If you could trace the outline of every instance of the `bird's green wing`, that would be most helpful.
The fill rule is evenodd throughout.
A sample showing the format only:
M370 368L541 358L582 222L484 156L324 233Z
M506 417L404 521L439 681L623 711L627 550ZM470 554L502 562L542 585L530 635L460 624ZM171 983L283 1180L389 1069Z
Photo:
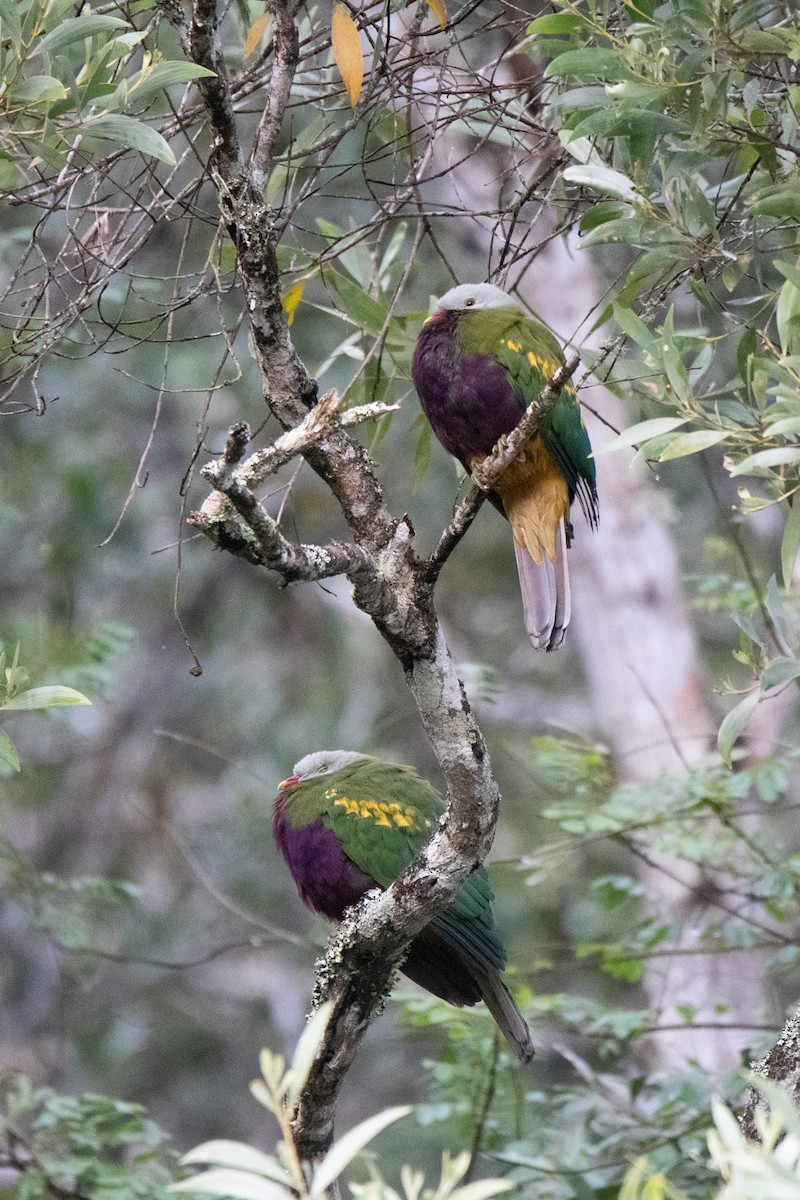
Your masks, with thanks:
M346 855L381 887L387 888L411 861L432 835L444 810L442 800L431 784L417 775L412 768L370 760L333 773L323 793L325 804L322 821L340 840ZM476 917L487 911L493 898L487 873L480 868L462 884L448 912L460 917Z
M577 494L590 522L596 523L596 475L590 440L582 417L574 386L568 381L552 408L541 424L539 431L548 450L558 463L569 485L571 496ZM520 314L508 324L498 339L497 357L505 369L509 381L527 407L538 395L564 360L564 355L554 335L542 325Z

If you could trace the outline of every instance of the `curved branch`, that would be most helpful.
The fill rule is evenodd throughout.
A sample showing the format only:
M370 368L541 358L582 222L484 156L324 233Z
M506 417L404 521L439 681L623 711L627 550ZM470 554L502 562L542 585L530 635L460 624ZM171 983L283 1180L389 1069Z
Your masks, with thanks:
M456 512L451 522L442 535L428 561L427 568L429 583L433 586L446 560L463 537L487 496L507 468L521 452L528 441L537 431L545 415L551 410L564 386L580 365L578 356L574 355L560 367L525 411L517 426L508 434L500 438L489 454L472 473L474 485Z
M426 564L414 554L411 523L390 514L368 453L323 411L323 436L312 426L317 387L295 352L282 306L275 216L260 196L253 164L246 169L228 152L216 155L214 177L225 222L236 247L251 326L255 360L261 372L266 403L310 465L331 488L355 537L354 546L293 547L254 495L239 466L250 433L245 426L233 427L222 459L204 471L219 493L218 509L209 517L208 502L193 521L213 536L217 545L258 563L273 566L284 577L319 577L320 555L333 555L352 583L354 602L369 615L398 658L446 780L448 808L440 830L388 892L368 900L343 926L318 970L317 999L334 999L334 1014L298 1104L295 1124L298 1149L304 1158L316 1158L330 1146L337 1092L371 1019L387 991L393 970L409 940L451 901L460 882L483 861L491 846L500 798L486 748L451 658L433 604ZM203 92L218 142L231 149L225 123L231 108L227 77L219 72L222 94ZM209 23L208 0L194 0L193 21ZM277 102L268 120L278 129L283 114ZM270 460L266 458L250 464L256 473ZM283 95L276 82L274 98Z

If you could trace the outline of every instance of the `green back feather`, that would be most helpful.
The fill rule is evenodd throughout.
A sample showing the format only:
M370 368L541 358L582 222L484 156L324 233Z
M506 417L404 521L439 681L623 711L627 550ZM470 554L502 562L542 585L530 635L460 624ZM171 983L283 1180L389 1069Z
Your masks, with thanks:
M527 317L515 307L466 311L459 316L456 332L456 347L463 356L482 355L494 358L503 366L509 383L526 407L533 402L565 358L556 337L545 326ZM596 477L594 460L591 456L591 446L573 384L567 383L538 429L547 448L558 463L573 491L578 491L583 503L588 497L590 510L595 508L591 499Z
M324 776L301 783L288 794L283 806L286 817L295 826L307 824L319 818L339 839L347 856L382 887L387 888L417 854L432 835L444 811L443 801L431 784L417 775L413 768L365 757L357 762ZM493 896L487 872L480 867L461 886L448 912L458 917L475 918L488 912Z

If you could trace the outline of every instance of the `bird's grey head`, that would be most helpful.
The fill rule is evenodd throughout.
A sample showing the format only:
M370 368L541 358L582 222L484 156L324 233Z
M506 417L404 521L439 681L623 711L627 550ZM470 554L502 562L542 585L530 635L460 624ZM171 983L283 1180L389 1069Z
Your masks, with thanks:
M438 302L437 311L481 310L512 307L524 311L518 300L490 283L459 284L444 294Z
M368 756L359 753L342 750L315 751L305 756L296 763L292 771L292 777L301 780L305 780L331 774L343 768L359 761L366 761Z

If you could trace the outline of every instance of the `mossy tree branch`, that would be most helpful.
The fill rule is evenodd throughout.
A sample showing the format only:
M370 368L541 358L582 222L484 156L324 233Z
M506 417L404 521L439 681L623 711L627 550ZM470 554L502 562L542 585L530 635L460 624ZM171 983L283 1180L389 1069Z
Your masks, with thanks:
M216 494L192 520L221 547L277 572L284 582L342 572L352 582L355 605L368 614L397 657L446 780L448 808L440 827L420 855L385 894L368 898L335 937L319 969L315 1000L333 999L333 1017L298 1104L295 1125L298 1148L305 1158L319 1158L331 1144L338 1090L370 1021L388 991L393 970L409 940L451 901L461 881L483 861L491 846L500 799L483 740L451 658L433 603L433 581L428 563L416 555L408 517L395 518L387 509L373 464L363 446L349 435L331 404L315 417L317 386L295 352L282 304L277 251L277 215L263 199L262 187L291 90L292 8L282 0L271 0L270 11L281 32L267 89L267 118L260 124L253 152L245 162L234 120L230 86L217 48L216 15L211 0L195 0L183 46L195 61L217 72L203 92L215 143L212 171L225 223L234 243L251 326L251 340L267 406L288 433L271 448L240 465L250 433L243 425L232 428L223 457L204 471ZM354 541L315 547L291 545L251 490L256 479L290 454L300 453L336 496Z

